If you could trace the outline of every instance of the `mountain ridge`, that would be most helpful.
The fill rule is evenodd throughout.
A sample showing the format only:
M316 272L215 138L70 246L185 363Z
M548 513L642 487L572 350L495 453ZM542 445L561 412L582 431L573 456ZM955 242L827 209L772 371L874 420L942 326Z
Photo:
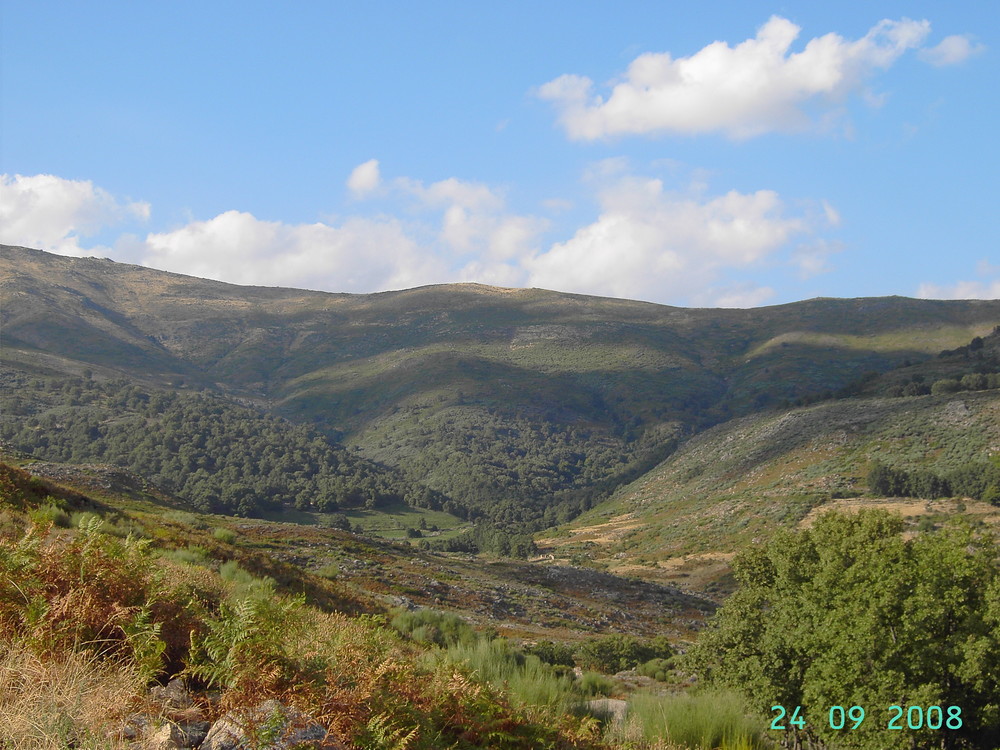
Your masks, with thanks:
M748 310L685 308L540 290L445 284L365 295L234 285L97 259L70 258L5 245L0 262L0 313L4 365L19 372L51 377L127 378L170 390L211 390L291 420L312 424L331 439L507 523L526 520L545 526L571 517L666 456L686 437L731 418L835 393L866 374L930 359L943 349L962 345L1000 324L1000 300L944 301L901 298L816 299Z

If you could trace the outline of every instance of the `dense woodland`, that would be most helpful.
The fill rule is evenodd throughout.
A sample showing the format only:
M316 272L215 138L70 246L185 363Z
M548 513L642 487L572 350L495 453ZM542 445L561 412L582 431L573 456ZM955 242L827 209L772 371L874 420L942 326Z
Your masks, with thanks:
M1000 505L1000 456L993 460L967 463L945 475L938 474L925 469L910 470L892 467L879 463L874 465L867 477L869 490L876 496L887 497L916 497L929 499L958 496Z
M297 425L206 393L179 393L146 389L123 380L99 382L88 378L30 378L8 373L0 407L0 437L19 450L47 460L71 463L101 462L119 465L147 478L202 510L250 516L285 505L328 512L346 508L375 508L400 500L414 507L442 509L466 516L465 509L435 492L335 445L309 426Z
M498 525L515 525L534 530L565 522L587 509L605 492L647 470L676 446L676 440L625 440L620 435L612 437L586 421L567 428L540 415L513 414L499 407L453 407L445 413L422 421L416 431L396 440L390 432L374 448L375 455L403 454L399 461L409 475L454 498ZM414 409L412 420L420 420L420 409Z
M110 463L132 470L204 511L253 516L285 506L329 513L352 508L378 509L394 503L449 512L465 520L484 520L489 527L443 545L454 551L486 551L519 556L533 549L528 533L574 518L617 484L635 476L675 445L671 440L656 446L636 440L633 452L623 451L620 443L600 436L585 425L564 431L532 420L474 410L426 423L416 444L406 446L410 456L405 472L367 460L310 425L296 424L208 392L165 391L144 387L124 379L99 381L93 378L32 377L6 370L0 412L0 440L44 460L71 463Z

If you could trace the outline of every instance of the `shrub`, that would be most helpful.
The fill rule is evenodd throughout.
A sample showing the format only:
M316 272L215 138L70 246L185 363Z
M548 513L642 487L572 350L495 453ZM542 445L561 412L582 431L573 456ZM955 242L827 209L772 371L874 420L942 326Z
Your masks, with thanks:
M525 652L531 654L538 656L543 662L553 665L574 667L574 650L572 645L564 643L558 643L551 641L541 641L533 645L524 647Z
M235 532L226 528L218 527L213 532L213 536L216 540L227 544L231 544L235 543L237 536Z
M338 567L335 563L327 563L316 571L316 574L324 578L331 580L335 580L340 573L339 565Z
M673 655L674 651L665 638L659 638L646 642L630 636L615 634L586 641L575 653L577 663L583 668L611 674L633 668L653 658L666 658Z
M479 638L472 627L457 615L437 611L430 609L422 609L414 611L397 610L391 622L392 627L402 634L407 635L419 642L433 644L445 647L463 643L473 643Z
M233 586L229 597L235 599L255 595L266 595L274 590L276 586L274 579L267 577L262 578L255 576L243 568L234 559L220 564L219 575Z
M176 562L184 563L192 565L205 565L209 557L206 549L198 546L190 545L185 548L164 551L162 555Z
M582 695L575 687L571 678L557 674L551 666L543 663L538 657L526 655L512 647L509 642L501 638L488 639L483 638L474 643L461 643L451 646L441 657L453 663L463 665L475 673L480 679L505 690L516 705L540 707L560 713L566 713L580 704Z
M639 675L646 676L664 682L669 678L669 674L675 664L673 659L654 658L638 666L636 670Z
M201 518L193 513L185 511L169 511L163 514L164 519L175 523L197 529L207 529L207 523Z
M300 634L306 624L303 598L288 599L275 595L274 586L267 586L234 601L223 603L218 616L208 620L206 632L193 640L189 673L213 686L229 688L226 696L229 703L255 700L280 693L294 683L298 670L288 647Z
M44 544L47 533L36 528L14 545L0 544L0 630L42 653L53 653L82 647L99 656L128 657L148 679L159 672L164 647L158 636L161 625L154 617L153 608L158 599L160 582L146 550L148 542L131 539L122 541L101 533L102 520L95 517L84 520L78 536L69 542Z
M931 393L934 395L945 395L957 392L961 389L961 384L958 380L952 379L941 379L933 383L931 387Z
M327 514L322 514L319 518L318 525L327 528L333 528L347 531L351 531L351 524L349 518L345 515L341 513L331 513Z
M613 692L614 686L614 682L606 676L595 672L585 672L577 681L576 686L582 694L589 697L598 696L609 696Z
M834 730L824 722L811 723L808 731L822 742L850 748L925 749L975 738L977 747L1000 747L1000 726L996 720L1000 650L1000 582L994 538L958 518L943 525L936 532L904 539L902 518L871 510L845 516L831 512L821 516L809 530L777 533L766 545L752 545L732 561L740 585L685 657L688 668L706 682L740 691L765 716L770 706L889 705L903 695L915 705L961 705L963 725L947 731L931 730L910 738L867 723L848 734ZM799 731L789 726L788 737Z
M101 516L96 513L89 511L83 511L81 512L74 512L70 514L71 525L76 528L82 528L86 525L95 523L96 522L102 522ZM101 523L98 525L103 529L105 524Z
M50 524L58 527L69 528L72 524L70 515L63 509L52 503L47 502L29 511L29 517L32 522L43 526Z

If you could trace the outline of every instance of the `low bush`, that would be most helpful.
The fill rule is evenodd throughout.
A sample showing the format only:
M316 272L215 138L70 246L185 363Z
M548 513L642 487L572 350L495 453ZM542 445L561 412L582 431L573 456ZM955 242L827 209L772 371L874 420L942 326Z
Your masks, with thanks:
M636 669L637 674L655 679L662 682L667 681L670 672L675 664L673 659L654 658L638 666Z
M189 547L171 550L166 550L161 553L163 556L176 562L194 565L205 565L208 561L208 552L204 548L197 546L189 545Z
M673 655L674 650L665 638L657 638L650 641L644 641L633 637L620 634L613 634L607 636L591 639L582 644L575 653L576 662L581 668L611 674L634 668L640 664L654 658L667 658Z
M221 542L228 544L233 544L236 542L237 536L235 532L226 528L218 527L213 532L213 538Z
M558 643L551 641L543 640L535 644L524 646L523 650L527 653L538 656L544 662L552 665L573 667L575 663L574 658L574 649L572 645L564 643Z
M462 643L469 644L473 643L479 638L472 627L457 615L429 609L412 610L396 610L390 624L393 628L419 642L447 647Z
M430 658L439 661L443 659L452 664L464 665L479 677L495 687L504 689L515 704L522 707L544 708L555 714L567 714L581 703L582 695L576 688L571 677L557 674L555 670L535 656L527 655L511 646L509 642L501 638L483 638L473 643L458 643Z
M329 580L335 580L340 573L340 567L334 563L329 563L324 565L316 571L316 575L318 575Z
M614 681L604 675L594 672L585 672L577 681L576 686L582 694L589 697L600 696L610 696L614 689Z
M47 502L28 512L29 517L32 522L41 525L51 524L58 527L67 528L71 527L72 523L70 515L64 510L53 503Z
M188 527L202 530L207 528L207 523L197 515L191 512L174 510L176 511L169 511L163 514L163 519Z

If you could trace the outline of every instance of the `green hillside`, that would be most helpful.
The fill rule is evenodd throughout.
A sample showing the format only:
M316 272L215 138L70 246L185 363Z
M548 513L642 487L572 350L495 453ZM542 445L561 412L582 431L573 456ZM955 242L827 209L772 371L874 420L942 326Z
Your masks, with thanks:
M100 260L68 258L22 248L4 247L0 268L4 365L28 375L89 375L99 381L124 377L155 387L179 390L210 389L271 413L312 425L326 436L501 524L520 523L535 529L574 517L616 486L635 478L668 455L681 440L712 424L790 402L819 398L855 382L865 373L921 361L987 333L1000 321L1000 301L935 301L898 298L811 301L751 310L689 309L528 289L510 290L471 284L444 285L365 296L229 285Z
M952 478L967 475L992 478L1000 469L1000 370L1000 332L995 332L971 346L958 347L923 363L904 366L878 377L866 377L845 391L858 394L802 407L768 411L731 420L697 434L664 462L567 526L542 535L538 542L544 551L570 559L589 559L610 569L679 582L689 577L702 583L725 576L731 554L752 542L767 539L779 528L805 525L825 510L881 506L908 517L911 528L932 528L951 515L965 515L1000 526L1000 511L990 493L969 497L968 482L952 482L957 490L937 494L905 493L913 497L885 497L870 486L869 474L877 464L906 475ZM914 384L926 395L901 395Z

